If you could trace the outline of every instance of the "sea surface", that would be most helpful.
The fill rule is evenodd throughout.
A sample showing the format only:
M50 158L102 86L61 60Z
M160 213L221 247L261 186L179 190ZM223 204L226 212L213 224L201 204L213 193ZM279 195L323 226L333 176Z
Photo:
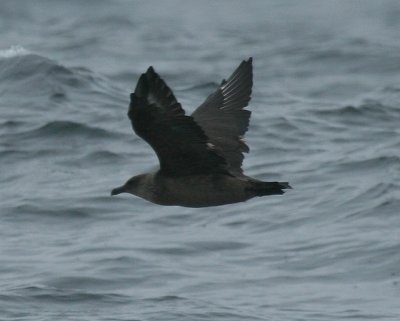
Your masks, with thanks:
M75 1L21 1L1 0L0 11L0 320L47 321L69 320L74 321L251 321L266 320L279 321L400 320L400 1L390 1L263 1L109 1L101 0ZM284 195L256 198L244 203L201 209L159 206L130 195L109 196L111 190L133 176L157 165L157 159L151 148L134 134L126 114L131 93L139 76L151 65L161 74L189 114L243 61L252 55L254 62L254 83L251 103L252 119L246 138L251 150L244 162L245 173L260 179L289 181L293 188Z

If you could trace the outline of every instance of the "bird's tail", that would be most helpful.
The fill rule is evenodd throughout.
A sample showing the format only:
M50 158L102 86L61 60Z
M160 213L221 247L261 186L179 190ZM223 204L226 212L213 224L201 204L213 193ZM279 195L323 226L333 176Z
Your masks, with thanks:
M254 181L256 182L252 182L252 186L248 189L253 192L254 192L256 196L275 195L280 195L284 194L284 190L286 189L290 189L292 188L289 184L288 182L270 182Z

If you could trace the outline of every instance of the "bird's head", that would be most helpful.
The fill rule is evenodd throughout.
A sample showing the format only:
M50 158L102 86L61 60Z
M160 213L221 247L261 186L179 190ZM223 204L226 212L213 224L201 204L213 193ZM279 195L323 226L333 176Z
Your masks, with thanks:
M143 187L145 176L146 175L142 174L133 177L128 180L125 184L119 187L115 188L111 191L111 196L123 193L128 193L139 196L140 195L143 188Z

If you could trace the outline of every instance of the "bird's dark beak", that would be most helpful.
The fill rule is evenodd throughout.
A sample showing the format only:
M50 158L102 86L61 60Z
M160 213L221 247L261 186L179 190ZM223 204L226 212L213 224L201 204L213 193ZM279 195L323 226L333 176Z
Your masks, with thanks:
M125 186L119 186L121 187L114 188L111 192L111 196L120 194L125 192Z

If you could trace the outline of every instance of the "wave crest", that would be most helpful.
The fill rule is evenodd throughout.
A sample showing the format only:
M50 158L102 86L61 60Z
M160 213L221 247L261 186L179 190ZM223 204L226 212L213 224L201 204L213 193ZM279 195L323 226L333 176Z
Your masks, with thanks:
M31 52L22 46L18 45L14 45L6 49L0 50L0 59L5 58L9 58L13 57L26 55L30 53Z

